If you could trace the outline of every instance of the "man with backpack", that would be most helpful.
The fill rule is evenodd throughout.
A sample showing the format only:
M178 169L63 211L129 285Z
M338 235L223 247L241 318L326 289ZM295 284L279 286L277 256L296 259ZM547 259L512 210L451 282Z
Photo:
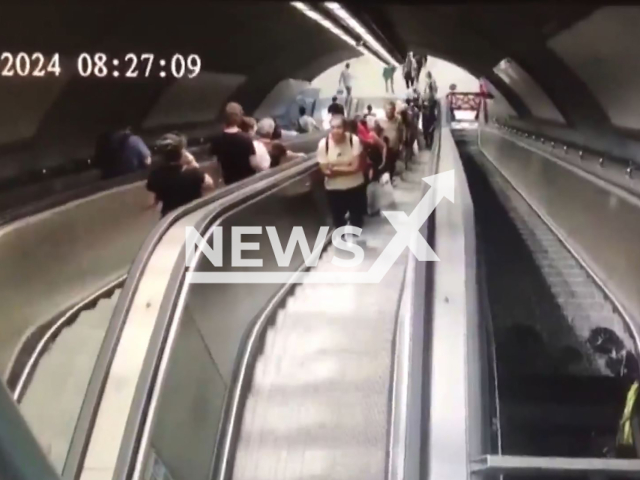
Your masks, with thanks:
M347 132L346 118L339 116L334 116L330 122L330 134L319 142L317 156L321 170L325 176L325 187L335 229L347 225L346 215L349 214L349 222L352 226L362 228L367 207L365 179L362 170L362 158L363 152L361 143L357 136ZM353 237L347 236L347 241L354 241Z
M133 134L129 126L120 130L104 133L98 137L94 157L94 164L101 170L103 179L113 178L135 172L146 168L151 162L151 154L148 148L142 139L138 136Z

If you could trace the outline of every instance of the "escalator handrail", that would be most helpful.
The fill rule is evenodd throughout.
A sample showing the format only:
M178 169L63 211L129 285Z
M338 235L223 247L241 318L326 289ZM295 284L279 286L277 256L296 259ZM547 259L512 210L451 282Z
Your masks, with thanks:
M0 212L0 227L7 226L21 219L41 213L45 212L54 208L63 206L71 202L85 199L104 192L130 186L144 181L148 174L149 168L117 177L108 179L100 179L83 186L77 187L70 190L54 194L42 199L36 200L20 206L10 208ZM191 154L196 153L206 147L206 145L200 145L187 149ZM152 162L152 167L158 162ZM79 175L89 170L77 173ZM73 175L68 175L63 178L71 177Z
M186 272L185 255L178 255L178 259L172 269L155 322L142 367L136 384L134 397L129 411L123 436L120 445L118 457L114 472L113 479L122 480L128 479L135 462L138 449L142 443L142 436L152 396L150 394L156 384L160 363L163 357L166 337L176 312L176 308ZM284 184L289 183L307 175L318 168L314 153L280 174L261 181L209 204L210 208L203 210L203 214L195 223L194 228L202 235L208 228L230 212L252 200L262 197L279 188ZM180 248L184 251L184 245Z
M419 261L414 255L409 255L405 272L394 342L394 367L392 371L388 459L386 475L386 480L418 480L425 477L420 460L426 444L423 426L426 422L423 418L429 411L425 406L428 396L429 387L426 383L429 367L428 362L429 354L425 331L429 328L433 293L433 274L434 262ZM437 127L434 142L435 152L427 176L437 174L440 155L440 143L441 127ZM433 246L435 223L435 213L420 228L418 233Z
M305 157L282 165L216 191L212 194L174 211L163 218L146 238L130 269L111 318L87 388L86 395L79 415L63 472L63 478L74 479L78 478L96 417L98 408L121 333L139 283L154 250L164 235L179 221L187 216L224 198L245 189L282 175L309 160ZM282 142L288 147L304 139L294 139L289 142Z

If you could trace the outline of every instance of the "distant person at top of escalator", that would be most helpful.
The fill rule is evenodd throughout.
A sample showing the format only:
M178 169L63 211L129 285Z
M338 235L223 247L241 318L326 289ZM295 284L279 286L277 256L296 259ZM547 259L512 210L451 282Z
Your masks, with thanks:
M327 112L332 116L345 116L345 109L343 105L339 103L338 102L338 98L339 97L336 96L332 97L332 102L329 106Z
M351 97L353 84L353 76L350 70L350 64L346 63L344 68L341 73L339 79L338 90L342 86L344 86L345 92L345 96L347 99Z
M373 108L371 104L368 104L366 108L366 112L363 117L365 120L366 121L368 122L368 117L373 117L375 120L376 115L373 111Z
M251 157L251 164L256 172L260 172L269 169L271 161L267 148L262 142L257 139L253 139L253 144L256 152L255 156ZM248 117L244 117L240 126L240 130L252 137L252 138L256 136L257 126L255 119Z
M161 215L164 216L171 211L189 203L199 198L208 190L213 190L213 180L201 170L190 155L186 155L186 139L179 134L171 133L162 137L157 146L161 159L161 164L150 172L147 182L146 187L154 196L153 205L162 204Z
M237 182L252 176L255 172L253 165L256 160L256 152L253 141L250 136L240 130L240 126L243 119L243 109L239 104L232 102L225 107L224 118L224 130L212 139L210 154L216 157L222 171L223 180L226 185L230 185Z
M307 114L305 106L299 106L299 114L300 116L297 122L297 131L302 134L307 133L314 131L319 130L317 124L313 118Z
M385 89L386 93L390 93L395 94L394 87L394 75L397 68L393 65L386 65L383 69L383 78L385 82Z
M138 136L133 134L129 126L121 130L104 133L98 137L94 157L94 164L102 171L102 177L106 179L128 174L144 169L151 163L151 154L148 148L142 139Z
M435 99L438 90L436 82L432 75L431 71L427 71L426 76L426 82L423 96L426 98L434 97Z

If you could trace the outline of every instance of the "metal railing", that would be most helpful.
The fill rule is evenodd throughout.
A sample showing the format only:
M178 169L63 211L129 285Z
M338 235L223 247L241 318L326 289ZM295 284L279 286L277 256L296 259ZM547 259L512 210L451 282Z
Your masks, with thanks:
M634 172L639 168L638 162L631 159L621 157L614 155L566 140L561 140L555 137L534 132L530 130L519 128L494 120L494 124L501 130L512 135L521 137L525 140L537 142L542 146L546 147L551 151L562 153L562 155L568 155L574 153L580 161L586 162L590 160L597 162L599 168L605 168L609 164L616 164L624 168L624 175L628 178L633 178Z
M41 359L48 349L63 330L73 324L83 312L95 308L99 301L111 297L117 289L122 287L126 279L126 274L111 282L104 287L75 305L59 317L55 318L38 328L29 336L23 342L18 349L8 370L7 385L11 390L15 401L20 403L38 366Z

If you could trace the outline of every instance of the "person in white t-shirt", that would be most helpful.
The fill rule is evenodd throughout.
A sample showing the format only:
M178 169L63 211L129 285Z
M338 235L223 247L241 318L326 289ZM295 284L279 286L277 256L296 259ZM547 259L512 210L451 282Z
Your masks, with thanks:
M303 106L299 106L299 114L300 116L297 123L297 127L298 133L308 133L319 129L314 119L306 113L306 108Z
M253 139L253 143L256 154L250 158L251 167L257 172L268 170L271 164L271 159L268 151L265 145L260 141L256 139ZM253 138L255 137L257 129L257 124L254 118L248 117L244 117L240 126L240 130L241 130L249 135Z
M346 63L345 67L342 71L339 78L339 83L338 88L344 85L345 91L345 96L347 100L350 96L351 98L353 83L353 76L350 70L350 64Z
M335 229L347 225L346 217L349 213L349 223L355 227L362 228L367 207L366 190L365 180L361 165L363 151L360 141L356 135L351 134L346 132L346 122L344 117L336 116L331 119L330 126L330 134L319 142L318 149L318 159L321 169L325 176L325 187Z

